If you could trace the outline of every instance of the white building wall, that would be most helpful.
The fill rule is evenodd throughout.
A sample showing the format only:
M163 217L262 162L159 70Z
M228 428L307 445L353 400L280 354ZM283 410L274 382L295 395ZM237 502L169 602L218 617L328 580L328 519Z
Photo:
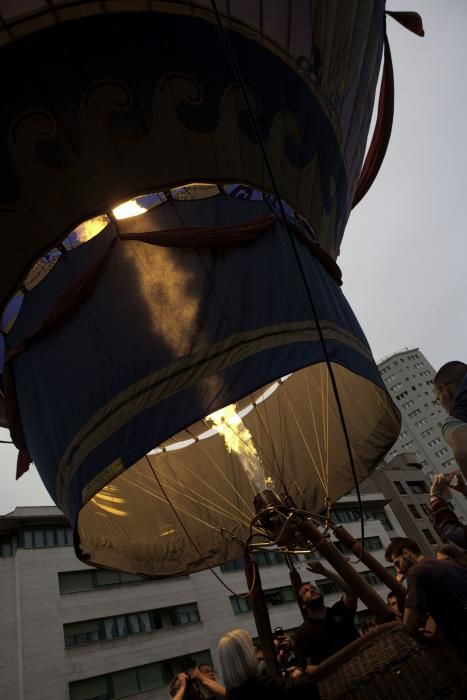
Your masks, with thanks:
M20 610L17 599L15 561L13 557L0 558L0 698L13 699L20 698L20 688L19 683L21 676L18 660L22 658L18 653L18 642L21 642L17 634Z
M208 571L188 577L158 582L134 583L81 592L60 594L58 572L88 570L84 564L77 560L71 547L47 547L35 549L17 549L14 557L0 558L0 604L2 627L0 638L0 699L5 700L69 700L69 683L180 656L189 655L204 650L210 650L214 665L218 667L217 644L223 633L235 627L245 628L257 636L252 612L234 614L230 599L231 593ZM201 622L105 641L95 642L65 649L63 624L173 606L197 601ZM271 627L296 628L302 620L298 605L294 602L270 607ZM282 564L259 568L264 589L291 585L287 567ZM390 540L387 532L379 521L372 520L365 523L365 537L380 536L383 549L373 552L380 561L384 561L384 549ZM246 592L246 582L242 571L223 573L217 570L227 586L238 594ZM164 687L131 696L136 700L157 700L168 697L168 688ZM306 561L301 561L298 568L305 581L318 578L306 570ZM346 526L355 537L360 537L359 523L350 523ZM326 597L327 604L335 603L339 595ZM346 499L349 507L355 507L355 499ZM384 586L377 586L383 596L388 592ZM364 570L365 566L358 562L357 569Z

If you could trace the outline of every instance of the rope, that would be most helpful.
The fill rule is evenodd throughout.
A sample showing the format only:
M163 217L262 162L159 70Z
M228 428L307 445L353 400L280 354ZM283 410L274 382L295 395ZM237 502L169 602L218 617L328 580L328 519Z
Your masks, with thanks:
M221 20L217 6L216 0L211 0L211 4L215 17L220 37L228 59L232 68L241 91L245 105L255 136L258 145L280 210L282 221L288 233L299 271L306 290L312 313L316 325L326 364L331 381L340 419L346 447L348 454L358 502L361 525L362 553L364 546L364 528L363 509L360 490L347 427L334 373L318 316L306 275L299 255L295 238L290 228L274 175L246 88L241 71Z
M210 571L226 590L236 597L241 598L251 597L256 583L255 569L254 572L252 584L249 590L246 594L238 594L229 587L217 573L209 563L206 558L202 553L188 531L173 505L164 488L148 457L146 454L146 459L150 468L159 487L159 488L178 521L187 538L199 556Z

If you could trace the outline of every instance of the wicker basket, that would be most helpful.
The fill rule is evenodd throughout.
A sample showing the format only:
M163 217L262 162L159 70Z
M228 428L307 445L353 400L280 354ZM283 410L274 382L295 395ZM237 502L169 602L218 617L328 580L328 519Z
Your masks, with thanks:
M365 700L439 700L443 698L467 700L467 668L447 643L426 644L414 637L406 627L398 623L389 623L380 626L373 632L357 640L338 653L326 660L315 674L318 682L322 700L334 700L338 698Z

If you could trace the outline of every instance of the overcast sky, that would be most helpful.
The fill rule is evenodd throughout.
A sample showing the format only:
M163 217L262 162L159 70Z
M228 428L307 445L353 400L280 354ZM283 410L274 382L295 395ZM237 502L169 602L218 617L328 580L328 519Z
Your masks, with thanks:
M467 245L465 231L467 140L465 135L467 88L467 0L415 0L399 3L388 0L388 9L417 10L423 17L426 36L422 39L410 33L388 17L388 34L391 46L395 73L395 115L392 136L387 155L377 180L365 198L352 213L346 232L339 262L343 270L344 290L366 333L376 359L406 346L420 348L435 367L451 359L467 359L467 316L466 287ZM16 451L9 446L0 445L0 467L3 474L0 493L0 513L8 512L18 505L44 505L51 502L33 467L19 482L15 482ZM0 430L0 439L9 439L8 432Z

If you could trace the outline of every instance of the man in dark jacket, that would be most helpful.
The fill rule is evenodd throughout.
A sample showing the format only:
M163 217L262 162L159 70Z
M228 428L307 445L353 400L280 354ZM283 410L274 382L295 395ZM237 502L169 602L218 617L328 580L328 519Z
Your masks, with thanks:
M354 624L354 617L357 606L357 597L346 583L333 571L325 568L321 562L315 562L307 565L309 570L322 575L337 585L343 592L341 599L330 607L325 607L323 597L317 588L310 583L306 583L301 586L298 595L300 603L306 614L306 618L302 625L298 628L295 639L295 655L297 659L306 659L307 665L306 670L310 671L323 661L359 637L357 630Z
M403 621L407 626L415 631L423 627L425 617L429 614L464 662L467 663L467 569L449 560L434 560L424 556L416 543L408 538L395 538L388 547L385 554L387 560L393 563L405 576L407 591Z

